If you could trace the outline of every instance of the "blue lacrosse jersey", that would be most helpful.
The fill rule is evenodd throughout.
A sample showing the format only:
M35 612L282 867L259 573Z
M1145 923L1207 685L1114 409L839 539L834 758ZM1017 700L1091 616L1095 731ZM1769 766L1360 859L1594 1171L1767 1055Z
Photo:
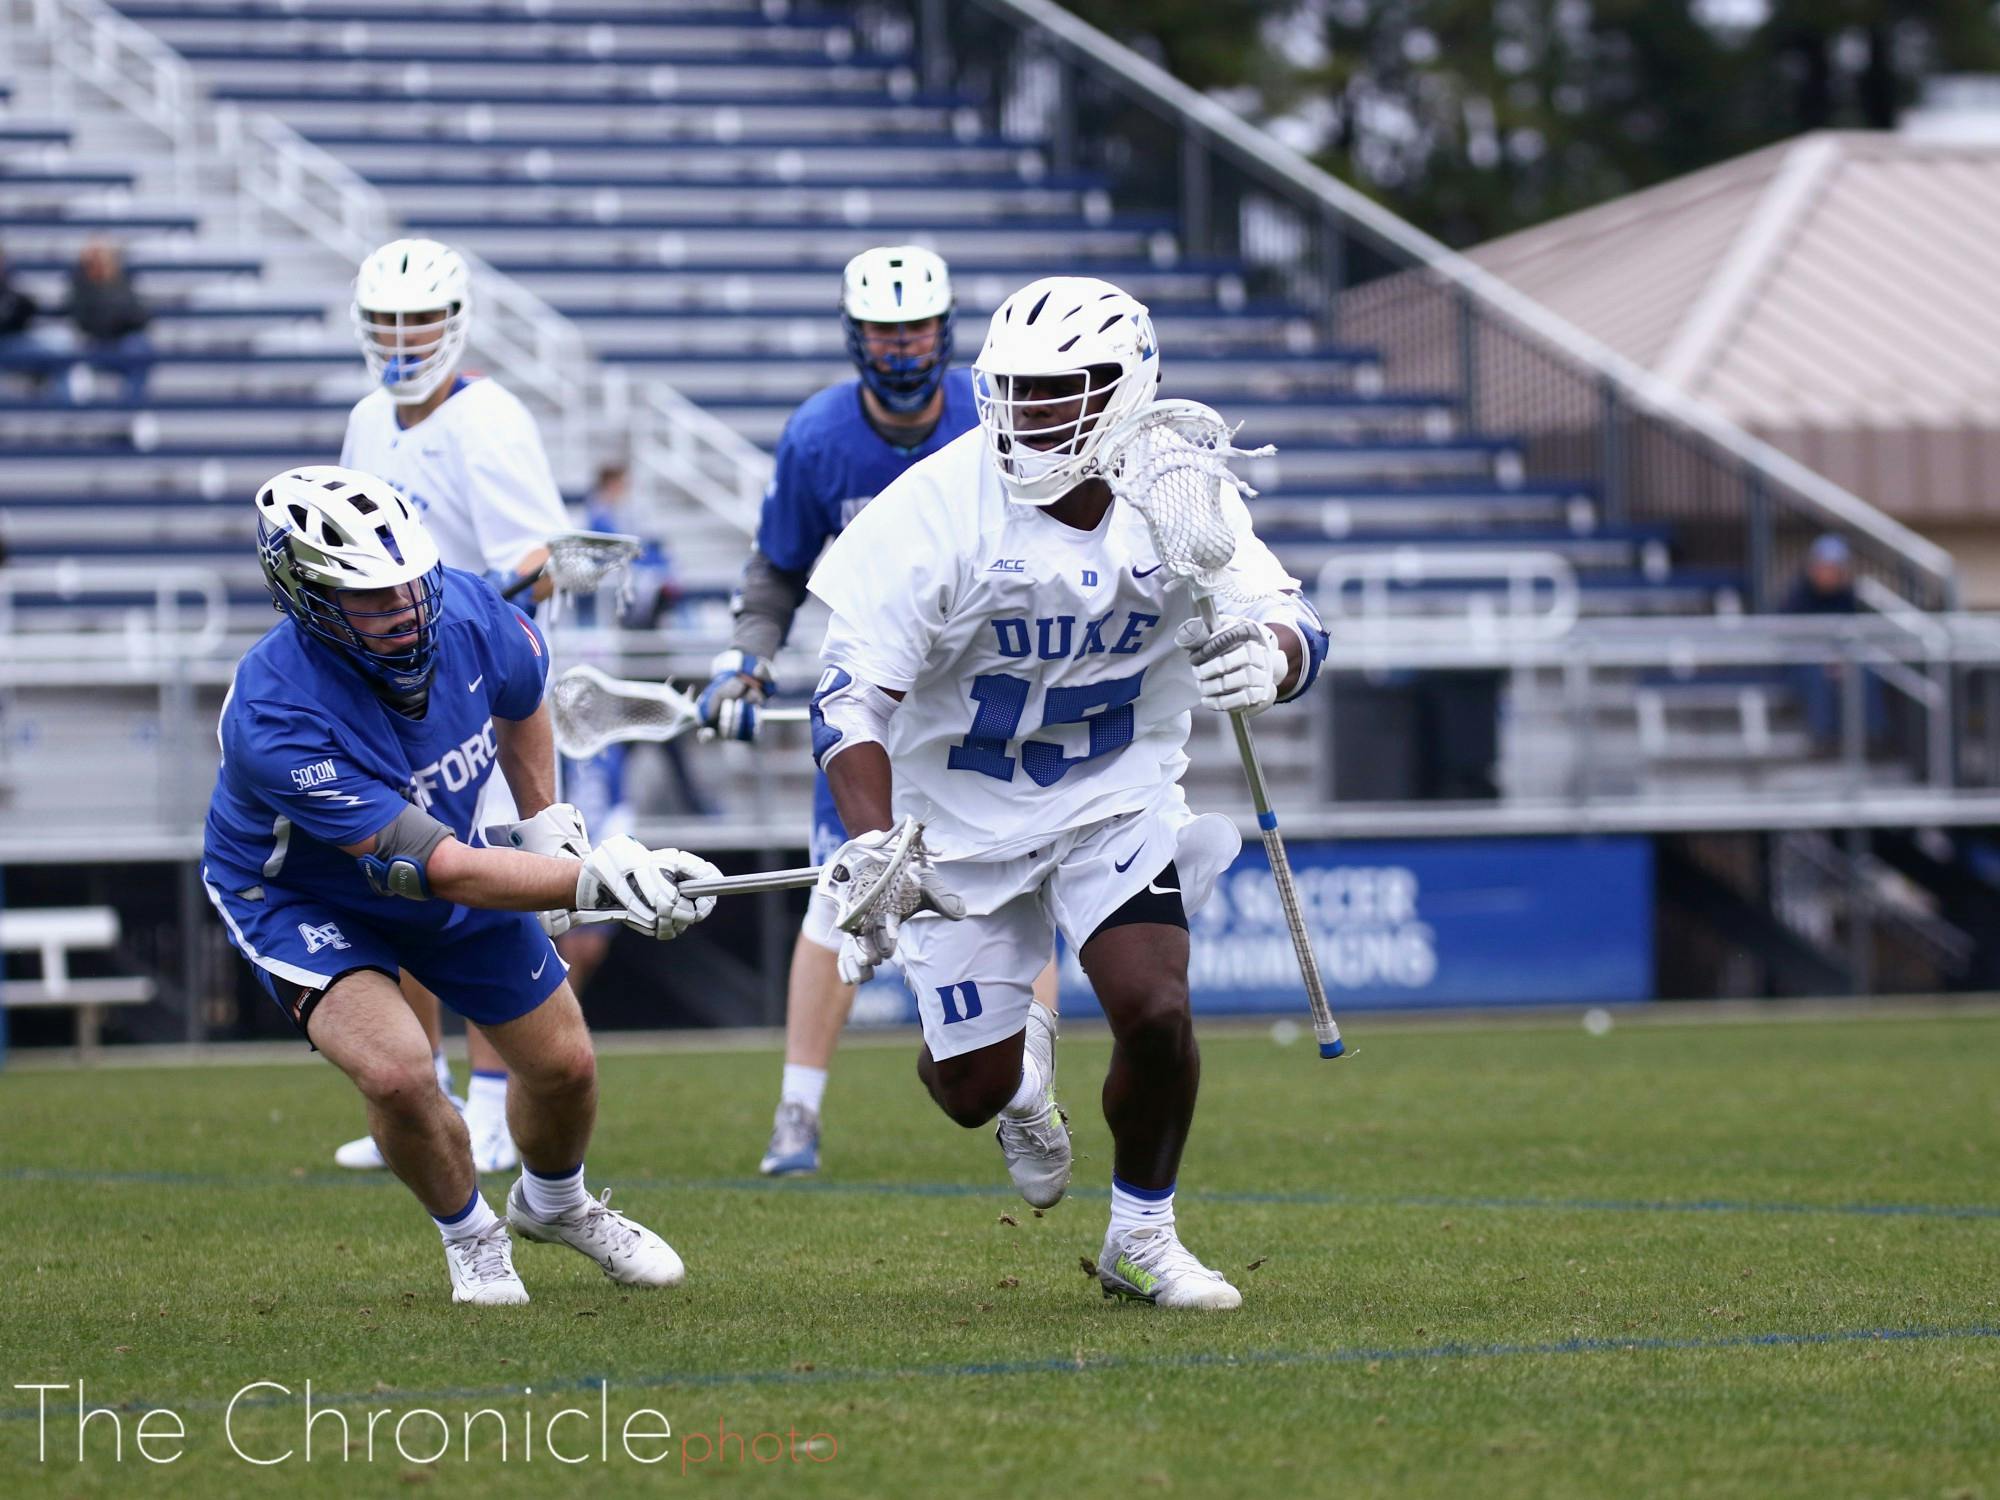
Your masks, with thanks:
M376 894L355 859L337 846L364 843L413 803L469 842L479 792L498 762L494 719L527 719L541 703L550 660L545 640L531 621L475 574L446 568L441 596L438 651L424 716L413 721L389 707L346 653L316 640L287 618L252 647L238 666L217 730L223 756L205 827L204 874L211 889L263 903L301 897L375 925L436 930L463 918L465 909L445 901L415 901Z
M817 392L794 411L779 441L772 481L763 502L755 545L781 571L807 575L827 542L841 531L865 505L916 462L941 449L978 424L969 369L948 370L942 385L944 400L939 423L919 446L902 448L883 438L865 418L859 378Z

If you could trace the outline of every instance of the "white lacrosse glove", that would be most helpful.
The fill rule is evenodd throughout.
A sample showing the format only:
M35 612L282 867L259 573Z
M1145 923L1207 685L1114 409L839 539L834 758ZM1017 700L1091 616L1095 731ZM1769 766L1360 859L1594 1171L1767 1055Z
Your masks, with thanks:
M757 710L775 684L770 664L761 658L733 648L719 653L711 663L712 676L697 700L699 723L723 740L755 740L758 726Z
M1261 623L1243 617L1221 616L1212 634L1207 623L1198 617L1187 620L1176 632L1175 643L1190 653L1203 706L1217 712L1239 712L1249 717L1262 712L1277 701L1279 688L1291 666L1274 632Z
M934 912L952 921L965 916L964 901L944 889L928 857L918 848L891 889L874 895L901 829L895 828L867 832L847 841L827 860L815 890L835 902L837 927L845 934L837 958L837 970L843 983L860 984L872 977L876 968L894 955L903 921L922 911Z
M483 831L488 847L509 847L532 854L583 861L589 857L591 847L581 812L572 804L556 803L545 808L532 818L509 825L491 825ZM545 933L552 938L560 936L573 926L573 913L564 909L537 912L537 918Z
M622 925L661 941L670 940L713 911L715 897L688 898L680 894L679 881L720 876L719 870L709 862L676 849L649 850L635 838L620 835L607 840L589 853L578 879L576 894L577 910L623 910Z

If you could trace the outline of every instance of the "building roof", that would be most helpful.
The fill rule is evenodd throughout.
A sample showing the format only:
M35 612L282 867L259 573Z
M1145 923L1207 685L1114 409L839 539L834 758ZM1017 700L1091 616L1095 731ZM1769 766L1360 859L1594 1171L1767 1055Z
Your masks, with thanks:
M1957 449L1991 453L2000 431L2000 143L1936 140L1884 133L1820 131L1476 248L1470 257L1637 362L1895 512L2000 511L1999 485L1963 454L1924 461L1906 450L1929 435ZM1892 473L1879 472L1885 454L1854 446L1870 433L1892 441Z

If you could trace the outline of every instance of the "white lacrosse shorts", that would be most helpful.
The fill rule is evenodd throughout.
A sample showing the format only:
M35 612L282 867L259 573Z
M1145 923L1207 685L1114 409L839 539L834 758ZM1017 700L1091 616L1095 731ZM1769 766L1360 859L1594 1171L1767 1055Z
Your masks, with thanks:
M1056 931L1078 951L1103 921L1140 892L1171 862L1177 863L1184 911L1198 911L1241 849L1241 837L1227 817L1192 814L1178 784L1167 786L1150 806L1058 835L1048 846L1009 860L940 862L938 868L944 888L965 899L969 915L956 923L926 914L903 925L895 956L917 1000L926 1042L933 1058L946 1059L990 1045L1025 1029L1034 979L1048 961Z

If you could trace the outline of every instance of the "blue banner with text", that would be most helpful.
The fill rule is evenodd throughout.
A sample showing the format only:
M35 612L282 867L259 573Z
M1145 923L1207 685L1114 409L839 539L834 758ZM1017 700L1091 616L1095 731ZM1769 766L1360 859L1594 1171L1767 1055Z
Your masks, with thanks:
M1654 886L1651 842L1643 837L1348 841L1301 840L1287 845L1305 918L1334 1012L1365 1009L1634 1002L1654 997ZM1196 1014L1300 1014L1305 999L1291 940L1261 844L1251 842L1220 882L1208 903L1191 917L1190 980ZM855 1019L886 1024L916 1020L915 1005L894 979L870 985ZM1074 954L1063 954L1063 1009L1096 1005Z

